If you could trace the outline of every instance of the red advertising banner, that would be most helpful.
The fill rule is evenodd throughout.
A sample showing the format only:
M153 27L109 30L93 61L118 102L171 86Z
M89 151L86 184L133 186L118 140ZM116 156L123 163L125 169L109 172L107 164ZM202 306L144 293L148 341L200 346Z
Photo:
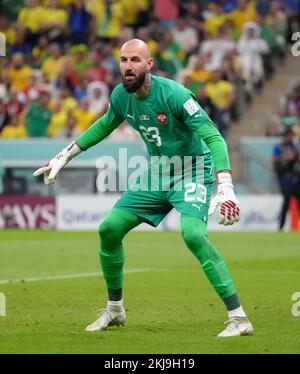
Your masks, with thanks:
M56 206L54 197L16 196L10 196L0 195L0 229L8 228L31 229L56 229Z
M291 216L291 231L299 231L300 229L300 211L298 205L297 199L294 197L292 197L290 201L290 205L289 208Z

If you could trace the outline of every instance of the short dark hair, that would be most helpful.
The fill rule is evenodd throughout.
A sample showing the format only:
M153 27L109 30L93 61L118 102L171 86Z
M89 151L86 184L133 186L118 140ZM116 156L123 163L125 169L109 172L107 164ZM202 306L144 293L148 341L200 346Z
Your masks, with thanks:
M295 135L295 134L294 130L290 127L291 128L286 128L282 133L281 135L284 136L289 135L293 134L291 135Z

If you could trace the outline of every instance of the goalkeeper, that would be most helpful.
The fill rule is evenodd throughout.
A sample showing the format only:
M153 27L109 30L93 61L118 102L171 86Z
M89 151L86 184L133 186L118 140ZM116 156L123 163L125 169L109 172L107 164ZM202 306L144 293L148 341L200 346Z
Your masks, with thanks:
M87 331L103 330L110 326L124 324L126 318L123 302L123 274L124 256L122 240L128 232L143 222L157 226L173 207L181 214L181 233L186 245L199 261L210 283L224 303L228 313L227 327L217 336L224 337L247 335L251 334L253 329L242 307L232 279L223 258L207 237L207 216L218 207L220 218L219 224L230 225L239 220L239 205L234 193L226 144L216 127L200 106L192 93L181 85L171 80L155 76L150 73L154 63L147 46L142 40L134 39L125 43L121 48L120 63L122 83L115 88L111 95L109 108L106 114L97 121L76 140L63 150L46 165L35 172L35 176L44 174L45 183L49 184L54 182L58 173L72 158L103 140L125 120L141 135L153 160L153 165L132 184L108 214L99 227L100 243L100 260L108 294L108 303L95 322L86 327ZM157 162L175 157L184 160L188 155L190 161L182 172L170 164L171 174L167 177L157 166ZM215 168L217 175L217 194L210 204ZM155 179L157 177L155 185L148 188L138 188ZM165 188L166 180L171 188Z

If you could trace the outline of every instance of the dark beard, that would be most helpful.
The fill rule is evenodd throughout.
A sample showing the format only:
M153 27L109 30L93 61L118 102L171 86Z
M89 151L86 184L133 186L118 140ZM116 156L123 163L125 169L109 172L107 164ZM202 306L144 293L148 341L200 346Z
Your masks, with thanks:
M133 93L140 89L144 83L145 82L146 72L142 73L137 77L135 81L129 82L126 81L126 76L122 77L122 82L124 87L128 93Z

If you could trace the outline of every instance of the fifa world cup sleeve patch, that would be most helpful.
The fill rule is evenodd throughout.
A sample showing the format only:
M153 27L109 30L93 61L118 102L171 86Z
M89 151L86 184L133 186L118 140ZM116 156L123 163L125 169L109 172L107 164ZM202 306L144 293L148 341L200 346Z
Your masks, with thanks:
M191 116L200 110L200 108L198 104L191 98L190 99L186 101L183 105L185 109L188 113Z

